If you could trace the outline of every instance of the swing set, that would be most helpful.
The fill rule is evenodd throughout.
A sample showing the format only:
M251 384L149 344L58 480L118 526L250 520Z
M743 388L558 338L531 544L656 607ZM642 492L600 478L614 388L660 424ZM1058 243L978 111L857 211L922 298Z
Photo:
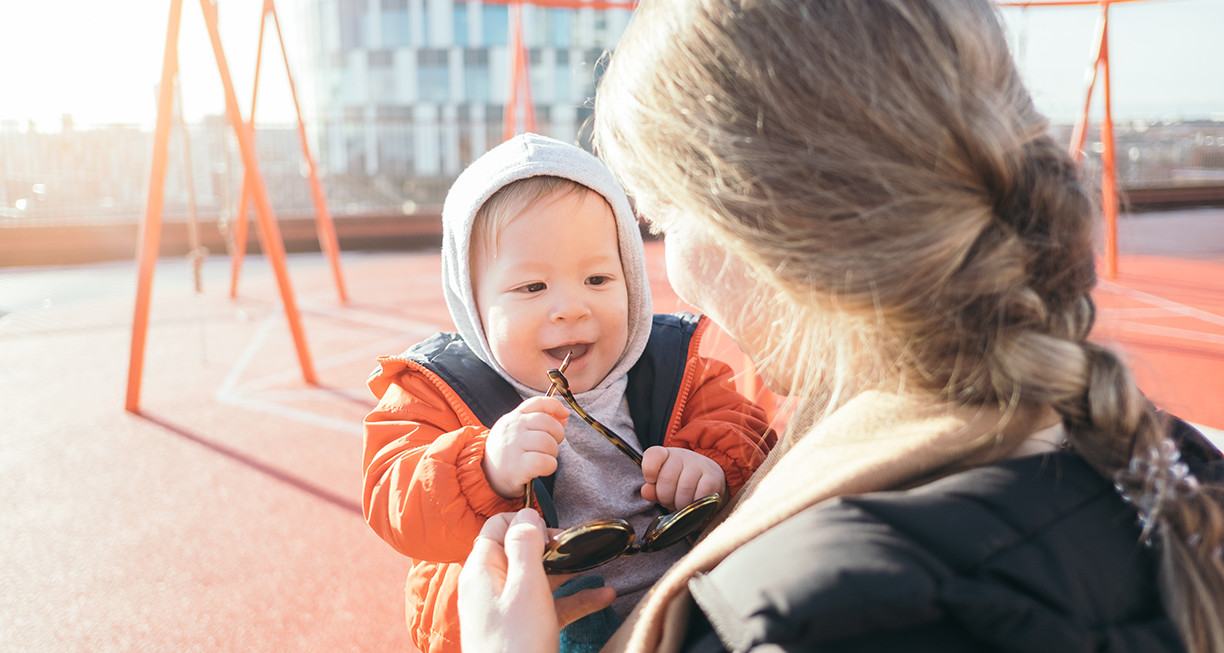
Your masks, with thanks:
M199 0L225 95L226 113L238 142L244 169L244 180L235 231L232 261L231 297L236 296L238 279L245 250L247 213L253 202L257 221L257 230L264 249L271 262L304 379L309 384L317 384L317 377L306 341L300 314L288 275L284 244L257 161L254 141L255 112L265 28L270 16L277 33L296 112L303 155L306 159L316 214L316 224L321 248L329 257L341 303L348 302L339 261L339 249L334 226L312 156L280 26L273 0L264 0L262 11L250 120L243 120L220 39L216 3L212 0ZM178 45L183 0L171 0L160 85L151 172L144 219L141 228L137 291L132 330L125 409L138 414L152 285L160 242L168 147L179 64ZM199 269L202 259L193 202L191 223L188 231L192 249L190 254L196 271L196 289L200 290Z

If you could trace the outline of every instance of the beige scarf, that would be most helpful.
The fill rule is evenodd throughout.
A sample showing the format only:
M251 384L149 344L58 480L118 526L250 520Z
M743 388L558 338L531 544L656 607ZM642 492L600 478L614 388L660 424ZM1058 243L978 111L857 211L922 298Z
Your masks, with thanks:
M808 507L831 497L907 487L932 477L1006 457L1035 430L1056 418L1047 410L1016 411L1004 421L1000 410L958 407L933 403L929 398L869 392L856 397L815 426L770 468L751 494L742 499L731 514L658 581L603 650L645 653L677 651L684 637L690 603L686 582L695 575L713 568L733 550Z

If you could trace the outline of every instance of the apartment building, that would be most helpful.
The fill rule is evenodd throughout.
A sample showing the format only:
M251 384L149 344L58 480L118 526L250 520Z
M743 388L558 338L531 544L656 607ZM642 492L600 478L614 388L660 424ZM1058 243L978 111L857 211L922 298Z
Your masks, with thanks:
M513 7L503 2L471 0L306 0L306 39L320 162L328 175L380 180L376 187L389 194L402 193L407 201L431 204L440 200L450 182L467 163L502 140L503 111L511 93ZM520 3L522 36L526 49L537 131L564 140L578 140L591 108L599 59L617 42L631 15L631 10L595 8L598 3L576 1L594 6L553 7L525 2ZM516 114L523 117L527 108L520 105Z

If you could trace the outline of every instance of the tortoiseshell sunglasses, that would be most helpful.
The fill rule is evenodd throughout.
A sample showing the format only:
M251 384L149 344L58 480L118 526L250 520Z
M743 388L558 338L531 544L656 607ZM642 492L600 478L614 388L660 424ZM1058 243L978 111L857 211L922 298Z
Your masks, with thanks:
M552 574L574 573L591 569L628 555L659 550L674 545L704 527L721 507L723 501L720 494L712 493L696 500L673 513L665 513L655 518L647 528L639 544L635 545L636 533L625 519L596 520L572 527L553 536L546 547L543 558L546 572ZM628 442L590 415L578 404L563 373L567 357L561 368L547 371L552 385L549 395L555 390L578 415L640 468L643 458Z

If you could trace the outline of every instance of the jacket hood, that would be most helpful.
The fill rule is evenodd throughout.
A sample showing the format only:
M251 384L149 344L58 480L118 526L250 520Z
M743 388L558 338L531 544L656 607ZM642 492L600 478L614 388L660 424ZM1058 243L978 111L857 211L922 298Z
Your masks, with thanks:
M514 386L523 397L539 394L511 377L493 357L476 306L470 272L470 247L475 216L480 207L497 191L511 182L535 176L553 176L568 179L599 193L611 206L617 225L620 257L627 284L629 317L627 347L610 373L592 391L601 391L628 372L644 350L651 329L652 305L645 265L641 233L625 192L604 164L591 154L576 146L536 134L527 133L517 136L489 150L461 173L449 191L443 207L442 277L445 301L458 334L478 357Z

